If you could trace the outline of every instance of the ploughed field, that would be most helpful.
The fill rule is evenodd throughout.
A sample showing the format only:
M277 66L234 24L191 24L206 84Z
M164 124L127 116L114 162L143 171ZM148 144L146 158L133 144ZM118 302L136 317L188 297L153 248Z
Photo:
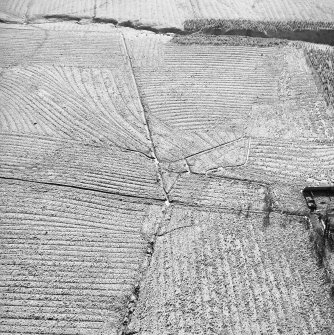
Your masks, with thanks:
M113 1L99 0L57 0L53 1L35 0L2 0L0 4L0 19L6 22L38 22L55 19L67 19L71 20L92 19L101 22L118 23L122 25L140 27L149 27L153 29L163 30L168 29L183 30L185 21L196 19L212 19L235 20L241 19L278 21L295 20L305 22L311 21L318 22L333 22L334 4L332 0L268 0L264 1L242 0L171 0L167 1L161 0L117 0Z
M333 47L284 40L200 35L174 36L126 28L120 25L183 29L186 19L200 18L294 20L331 21L334 6L331 2L297 1L291 7L287 2L209 1L144 1L87 1L5 1L0 4L2 21L17 23L0 25L0 225L1 254L0 285L0 334L11 334L330 334L334 332L331 284L327 269L319 265L310 234L307 212L300 190L306 185L332 184L334 180L333 85Z

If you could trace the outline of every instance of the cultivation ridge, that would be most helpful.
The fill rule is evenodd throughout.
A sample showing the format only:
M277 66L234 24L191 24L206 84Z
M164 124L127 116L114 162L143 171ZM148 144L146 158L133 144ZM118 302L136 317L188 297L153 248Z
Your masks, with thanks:
M177 181L169 195L170 201L174 202L194 205L204 207L223 208L233 210L249 210L261 212L264 208L265 186L260 184L242 181L219 178L209 178L203 175L183 174Z
M61 141L42 137L8 134L1 134L0 139L0 149L2 153L0 160L0 177L12 178L42 182L68 186L78 187L135 197L164 200L164 195L159 184L158 176L155 167L154 161L139 153L132 151L122 151L116 148L84 145L78 142L70 141Z
M246 178L274 183L279 181L286 184L302 187L307 184L314 185L322 183L329 184L334 181L334 177L333 173L334 167L334 149L333 142L330 141L322 143L321 142L287 141L275 139L276 140L261 138L252 140L250 153L247 165L233 168L233 169L223 167L218 169L215 174L232 176L240 178Z
M80 31L79 35L74 32L30 30L3 29L0 38L4 53L0 63L2 67L2 84L0 88L1 110L1 131L45 135L88 142L119 146L149 154L150 148L142 113L142 107L135 88L131 70L125 52L122 38L118 32L103 33ZM80 37L87 42L81 44Z
M189 171L199 173L205 173L218 167L239 167L248 164L248 156L252 154L252 141L258 137L265 138L303 141L313 139L332 140L334 136L331 119L331 108L327 105L321 89L317 88L314 75L308 64L303 50L288 46L268 47L217 45L185 45L172 43L150 34L142 40L155 40L142 44L129 41L129 49L134 67L134 71L144 106L147 113L153 140L159 160L166 163L167 171L180 172Z
M88 18L103 22L108 22L160 31L178 31L183 30L185 21L191 19L222 19L227 20L240 19L278 21L298 20L306 22L311 21L332 22L334 17L334 2L327 0L296 0L292 1L284 0L270 0L264 1L242 0L172 0L168 1L160 0L117 0L113 1L99 0L58 0L54 1L34 0L3 0L0 5L0 17L3 21L16 22L42 22L46 20L75 20Z
M227 213L173 206L170 210L170 218L156 242L155 251L148 273L143 283L137 308L129 330L141 334L215 334L219 333L230 334L332 334L333 325L331 304L327 285L322 283L324 272L316 266L312 254L307 230L295 217L288 221L285 217L275 214L271 214L271 225L264 229L261 214L251 214L247 216Z
M1 261L2 265L0 295L1 314L0 333L67 334L113 334L118 327L125 312L125 303L137 279L140 265L143 260L147 242L140 233L149 217L152 222L147 226L154 226L159 218L161 211L158 205L149 206L139 201L131 202L126 198L99 193L31 183L7 181L1 180L1 192L0 213L2 225L1 236L2 254Z
M49 25L37 26L34 30L26 29L15 29L12 25L9 29L5 24L0 31L0 44L3 54L0 63L1 67L7 67L13 65L36 65L40 64L47 65L75 66L94 67L107 67L111 69L125 68L127 62L122 43L122 39L117 29L105 33L94 31L87 31L84 27L78 31L62 31L46 29Z
M2 261L0 306L4 321L0 323L0 333L61 334L118 334L123 324L124 332L133 330L141 334L211 333L222 332L229 334L290 334L296 329L299 334L331 334L334 328L331 317L333 305L329 300L329 287L324 281L324 270L317 267L308 236L301 221L305 220L305 207L300 190L305 181L311 184L330 181L333 133L331 100L315 82L325 60L316 56L307 58L303 50L283 43L273 47L186 44L170 42L171 37L125 28L91 28L82 19L74 31L67 31L71 24L56 21L82 18L92 10L96 22L99 10L126 11L145 11L147 22L158 15L160 23L172 16L181 22L182 11L170 11L168 6L182 6L181 0L164 3L167 13L154 11L163 2L123 2L117 1L100 3L65 1L39 4L37 0L30 2L12 2L9 12L15 17L15 6L22 6L23 21L35 20L36 25L9 26L0 33L0 41L4 55L1 60L0 113L0 171L2 239ZM200 6L200 2L192 0L191 5ZM314 62L317 66L314 73L310 67ZM48 11L48 17L36 11ZM65 7L67 14L59 14Z

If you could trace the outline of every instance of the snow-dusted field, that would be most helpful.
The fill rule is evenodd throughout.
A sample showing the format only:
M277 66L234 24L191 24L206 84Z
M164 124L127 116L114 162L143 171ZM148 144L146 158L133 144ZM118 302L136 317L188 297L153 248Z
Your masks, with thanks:
M297 22L326 28L334 23L334 1L236 1L232 0L114 1L47 1L0 1L0 245L0 334L170 335L183 334L285 334L334 334L331 268L319 265L305 203L300 191L307 185L332 185L334 181L333 82L333 47L293 41L232 36L182 35L173 37L170 33L201 22L238 25L239 19L249 22ZM215 21L188 21L199 19L219 19Z

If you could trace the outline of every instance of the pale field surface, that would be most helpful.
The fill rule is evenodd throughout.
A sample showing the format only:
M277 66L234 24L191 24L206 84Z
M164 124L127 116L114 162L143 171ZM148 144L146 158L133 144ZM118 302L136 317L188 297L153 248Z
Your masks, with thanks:
M36 0L0 0L0 19L7 21L24 23L29 20L37 20L49 16L60 16L76 18L90 18L94 16L94 10L95 0L58 0L54 1Z
M138 201L134 202L127 197L118 197L114 195L36 183L2 180L0 186L1 198L0 202L1 240L0 308L1 312L0 333L4 334L115 334L126 312L126 303L137 280L141 264L145 258L145 249L154 227L161 219L161 211L159 203Z
M1 131L45 135L107 145L114 145L143 152L148 154L150 149L141 109L142 109L124 47L123 38L116 29L106 32L89 31L83 25L81 30L73 32L54 29L48 30L49 25L47 23L43 29L0 29L0 46L3 54L0 62L2 82L0 90L1 110Z
M115 23L131 21L128 25L183 29L184 19L214 17L241 18L292 19L330 20L334 3L295 1L292 7L286 2L207 1L205 9L200 1L0 1L1 18L5 21L22 21L26 25L0 24L0 172L1 206L0 334L59 334L115 335L133 329L141 334L323 334L333 334L333 303L329 297L329 287L324 281L324 269L318 267L304 225L305 206L300 191L305 184L330 183L333 177L333 108L328 106L308 60L298 43L270 47L219 45L182 45L173 42L171 36L97 23L99 19Z
M172 0L168 1L160 0L121 0L111 1L97 0L96 17L102 19L112 19L120 23L130 21L135 26L148 26L157 29L170 29L175 28L181 30L183 29L184 20L193 18L194 13L192 1L178 0Z
M141 40L127 38L137 81L144 105L148 112L148 118L157 155L165 170L172 174L182 173L207 174L242 178L270 183L300 186L311 181L315 183L331 183L334 177L333 154L333 107L327 105L322 91L317 84L315 76L307 61L305 54L301 48L296 48L291 45L271 47L215 45L179 45L151 34L146 34L140 39L153 40L147 43L140 43Z
M250 213L246 216L227 211L217 211L191 207L190 208L176 206L170 207L169 216L158 235L155 250L151 264L142 286L138 305L129 330L142 335L155 334L293 334L319 334L328 335L333 333L333 306L328 295L328 287L324 282L324 271L315 264L311 251L308 232L297 217L286 217L275 213L271 213L269 226L263 227L263 214Z
M153 160L135 151L122 151L115 147L111 147L84 145L79 141L59 140L50 137L26 135L10 133L0 135L0 150L2 154L0 158L0 176L4 178L10 178L77 187L138 198L164 201L164 195L161 188Z
M127 302L145 267L147 246L161 218L165 196L159 183L158 174L152 154L142 109L123 39L119 30L83 25L71 25L67 23L47 23L37 27L6 25L0 31L1 56L0 113L0 178L1 182L0 219L1 225L0 334L117 334L127 313Z
M266 188L262 185L255 183L229 179L217 178L209 178L204 175L185 174L180 177L169 194L170 201L177 203L190 204L196 206L207 208L213 208L232 209L244 212L252 210L250 211L262 212L264 208L264 200Z
M15 22L38 21L61 17L70 19L93 18L121 24L127 22L139 27L146 26L157 29L183 29L184 21L190 19L240 19L282 21L294 20L307 21L319 21L332 22L334 17L334 0L328 0L201 0L112 0L57 0L53 1L37 0L0 0L0 16L2 20Z
M194 0L192 1L194 12L194 18L206 18L239 19L285 21L290 20L313 21L333 21L334 15L334 0L238 0Z

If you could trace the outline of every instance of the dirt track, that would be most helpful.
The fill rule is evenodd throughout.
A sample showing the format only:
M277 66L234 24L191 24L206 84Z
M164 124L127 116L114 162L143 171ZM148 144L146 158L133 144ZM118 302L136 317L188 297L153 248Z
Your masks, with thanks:
M205 19L285 20L334 22L334 2L295 1L292 7L285 2L215 1L133 1L65 1L43 2L37 1L3 1L0 5L1 20L9 23L0 25L0 203L0 334L143 334L330 334L334 333L332 285L324 267L319 266L310 235L312 231L306 219L308 212L300 191L306 185L332 184L334 180L333 83L332 47L282 40L195 35L173 37L169 34L156 34L146 30L163 31L184 30L186 19Z

